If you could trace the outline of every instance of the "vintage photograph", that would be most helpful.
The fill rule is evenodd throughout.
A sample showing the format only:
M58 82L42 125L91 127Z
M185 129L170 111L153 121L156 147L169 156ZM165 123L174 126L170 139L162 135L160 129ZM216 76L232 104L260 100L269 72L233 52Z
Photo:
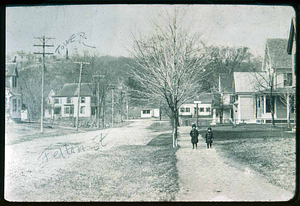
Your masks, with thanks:
M296 16L292 6L256 5L86 5L6 6L5 103L5 141L4 198L10 202L155 202L159 201L176 202L255 202L288 201L294 198L296 189Z

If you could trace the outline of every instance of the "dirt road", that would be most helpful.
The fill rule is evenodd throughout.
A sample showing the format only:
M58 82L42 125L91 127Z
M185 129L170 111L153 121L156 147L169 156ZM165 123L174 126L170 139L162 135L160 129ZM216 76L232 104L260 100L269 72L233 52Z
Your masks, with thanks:
M113 147L124 145L145 145L155 136L162 133L150 133L147 127L154 122L151 120L137 120L132 122L132 124L122 128L115 128L83 133L66 135L67 136L58 136L46 138L40 138L29 141L11 145L6 145L5 150L5 199L13 201L23 201L25 196L27 201L41 201L45 200L43 194L37 193L37 187L43 187L43 185L36 185L37 182L56 177L59 170L70 166L81 158L83 155L88 153L93 154L111 149ZM9 139L9 134L5 137Z
M176 198L177 201L270 201L286 201L292 198L293 194L269 183L259 174L247 168L237 167L236 162L231 162L230 164L226 164L224 159L216 152L216 148L208 149L206 147L205 140L200 137L197 149L192 149L192 146L189 135L190 127L180 127L180 138L178 142L181 148L177 151L176 155L178 160L177 167L179 174L179 192Z

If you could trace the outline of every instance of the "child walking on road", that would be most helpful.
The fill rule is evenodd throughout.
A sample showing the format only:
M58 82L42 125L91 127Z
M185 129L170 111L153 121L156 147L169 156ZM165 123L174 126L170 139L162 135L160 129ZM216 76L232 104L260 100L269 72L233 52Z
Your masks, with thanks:
M207 148L212 147L213 139L213 135L211 127L210 129L209 127L205 136L206 141L207 145Z
M190 133L191 138L191 142L193 145L193 150L195 145L197 150L197 146L199 133L196 129L196 125L194 123L192 126L192 129Z

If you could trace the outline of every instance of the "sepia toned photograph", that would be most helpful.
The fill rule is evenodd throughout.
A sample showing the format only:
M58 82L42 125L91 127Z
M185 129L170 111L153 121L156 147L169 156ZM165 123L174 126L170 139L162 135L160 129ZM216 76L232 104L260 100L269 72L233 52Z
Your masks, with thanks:
M4 199L9 202L210 202L267 202L290 201L296 196L296 14L292 6L256 5L122 5L95 5L6 6L5 19L5 134Z

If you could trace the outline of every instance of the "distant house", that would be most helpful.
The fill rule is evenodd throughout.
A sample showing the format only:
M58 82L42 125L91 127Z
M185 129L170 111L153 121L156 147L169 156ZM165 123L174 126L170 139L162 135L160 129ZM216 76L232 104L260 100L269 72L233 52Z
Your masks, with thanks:
M196 117L197 115L197 104L193 102L198 101L198 117L206 117L211 118L212 112L211 107L212 109L212 94L206 93L207 94L202 94L198 96L195 100L191 100L181 105L179 109L179 116L184 117Z
M7 120L21 121L21 111L22 105L21 92L19 84L19 79L18 72L17 63L13 62L14 63L6 63L5 70L5 108L6 120L9 121Z
M213 110L213 120L212 124L218 123L222 120L223 124L225 122L232 122L233 120L233 110L232 99L234 91L234 79L233 74L224 73L220 73L219 76L218 87L218 91L216 91L214 95L212 108Z
M141 111L141 118L148 118L155 117L159 117L159 109L147 108L143 108Z
M53 110L54 106L54 99L53 97L55 96L55 92L54 90L50 90L50 91L46 99L47 107L45 110L44 118L45 116L45 118L49 118L53 119L54 118L54 114Z
M78 94L78 83L68 83L63 85L63 87L60 92L56 95L52 95L53 101L53 113L55 118L60 117L77 117ZM92 84L88 83L82 83L81 86L79 114L79 117L90 117L95 114L96 106L96 102L93 93Z

